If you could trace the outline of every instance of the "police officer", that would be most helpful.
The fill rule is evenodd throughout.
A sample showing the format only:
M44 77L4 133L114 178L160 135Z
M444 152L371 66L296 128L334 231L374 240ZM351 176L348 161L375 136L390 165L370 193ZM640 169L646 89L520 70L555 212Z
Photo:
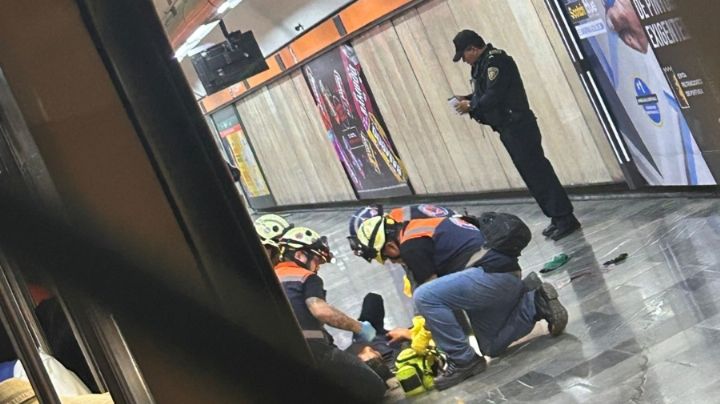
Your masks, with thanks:
M543 283L536 289L530 290L520 278L517 258L492 250L484 250L485 238L477 228L457 217L443 218L415 219L400 224L385 215L365 220L357 232L358 241L365 247L364 256L372 256L382 263L387 259L405 265L409 276L420 286L414 291L413 300L417 310L425 318L426 324L439 348L448 354L448 365L442 374L435 378L435 386L440 390L451 387L484 370L486 366L485 359L474 352L453 313L456 310L466 310L471 321L479 347L484 355L495 356L501 353L514 341L528 334L539 319L548 320L550 334L554 336L561 335L567 323L567 311L559 301L557 292L551 284Z
M285 232L277 243L280 249L280 262L275 265L274 269L300 326L321 373L353 395L355 399L365 402L379 402L385 393L387 387L382 379L355 355L342 351L335 346L332 338L325 328L326 324L336 328L353 332L356 341L367 342L374 340L376 331L368 321L361 322L352 318L325 301L325 292L322 279L317 275L321 265L331 261L333 257L328 245L326 237L322 237L316 232L306 227L293 227Z
M573 213L573 207L551 164L545 156L541 143L541 135L534 115L530 107L520 74L514 60L502 50L487 44L475 31L463 30L457 34L453 40L456 53L452 61L456 62L461 59L472 67L471 74L475 92L466 96L458 96L457 112L468 115L479 123L487 125L500 134L500 138L531 194L536 200L545 215L551 218L551 222L541 234L554 240L559 240L580 228L580 224Z

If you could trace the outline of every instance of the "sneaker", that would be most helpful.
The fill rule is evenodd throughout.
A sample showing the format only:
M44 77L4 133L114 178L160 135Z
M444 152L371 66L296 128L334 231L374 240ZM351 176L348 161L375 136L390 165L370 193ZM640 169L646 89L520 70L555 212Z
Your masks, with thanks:
M486 369L487 365L485 358L481 356L476 355L474 359L468 363L463 365L456 364L452 360L448 360L447 365L440 375L434 378L434 384L437 390L444 390L456 385L470 377L478 374L482 372Z
M542 231L542 235L545 237L549 237L556 229L556 226L554 222L552 222Z
M581 224L573 214L571 214L556 221L555 230L548 235L552 240L557 241L563 238L581 228Z
M563 333L568 321L568 312L558 299L558 294L556 289L549 283L543 283L541 287L537 291L535 297L535 303L537 314L535 319L544 319L548 321L550 334L555 337Z

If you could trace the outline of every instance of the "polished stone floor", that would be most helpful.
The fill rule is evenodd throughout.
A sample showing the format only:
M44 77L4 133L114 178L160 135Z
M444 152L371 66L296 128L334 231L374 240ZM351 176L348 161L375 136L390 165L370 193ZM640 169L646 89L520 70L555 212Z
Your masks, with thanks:
M546 241L539 233L548 222L536 205L523 201L506 201L493 205L470 202L445 204L474 214L491 210L514 213L525 219L533 231L533 239L521 258L524 273L541 269L544 263L560 252L570 255L572 259L563 267L542 277L555 285L571 316L565 335L555 338L543 335L515 347L499 358L494 358L485 372L449 390L430 392L411 400L420 403L485 403L514 402L557 403L720 403L720 200L699 198L616 198L606 200L575 201L576 213L583 225L583 231L558 242ZM286 213L290 222L311 227L328 236L338 259L320 270L328 291L328 301L353 316L359 314L362 297L369 292L381 293L385 298L387 327L408 326L412 311L411 302L399 293L403 270L365 262L351 255L346 240L348 219L353 209ZM622 253L630 255L624 263L606 267L602 264ZM340 347L349 344L349 333L334 332Z

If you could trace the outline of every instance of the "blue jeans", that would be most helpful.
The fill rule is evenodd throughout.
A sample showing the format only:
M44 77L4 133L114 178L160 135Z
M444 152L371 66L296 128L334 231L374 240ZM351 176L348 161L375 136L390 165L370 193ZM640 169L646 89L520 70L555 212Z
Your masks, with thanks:
M528 291L521 280L509 273L487 273L480 266L440 277L424 284L417 288L413 297L417 311L425 317L426 324L438 346L455 362L462 364L474 359L475 353L453 314L453 310L465 310L468 314L480 349L483 355L496 356L504 351L514 341L528 334L534 328L536 311L534 301L535 291Z

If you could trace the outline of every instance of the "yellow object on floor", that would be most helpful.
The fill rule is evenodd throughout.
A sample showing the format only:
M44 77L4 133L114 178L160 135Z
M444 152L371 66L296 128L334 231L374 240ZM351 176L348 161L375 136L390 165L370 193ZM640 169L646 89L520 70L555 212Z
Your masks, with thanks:
M432 337L431 332L424 327L425 323L424 317L420 316L415 316L412 321L413 322L413 326L411 330L411 348L419 353L423 352L431 345Z
M445 365L445 359L441 353L433 347L429 347L423 351L419 352L411 348L404 349L397 357L395 363L396 368L395 375L401 386L406 396L414 396L425 392L434 388L434 378Z

